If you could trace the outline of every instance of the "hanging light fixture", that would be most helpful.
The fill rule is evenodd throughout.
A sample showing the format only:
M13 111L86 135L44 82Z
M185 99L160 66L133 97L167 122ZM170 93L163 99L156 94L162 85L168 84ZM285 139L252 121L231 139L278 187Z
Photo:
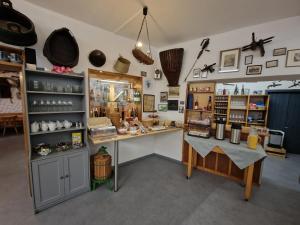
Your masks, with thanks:
M134 48L132 51L133 56L141 63L148 65L152 65L154 62L154 61L152 57L150 42L148 27L147 23L147 19L148 9L146 5L143 9L143 15L144 15L140 29L138 35L136 43ZM140 37L144 24L145 24L147 34L148 44L148 50L146 55L141 49L142 45L143 46L142 42L139 41Z

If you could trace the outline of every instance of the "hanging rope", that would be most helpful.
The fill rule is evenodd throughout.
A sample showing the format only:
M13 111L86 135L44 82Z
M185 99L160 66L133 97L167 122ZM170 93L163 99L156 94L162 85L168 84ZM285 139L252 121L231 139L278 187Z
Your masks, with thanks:
M151 44L150 41L149 33L147 21L147 16L148 8L145 6L143 9L143 15L144 15L139 32L137 38L136 42L135 47L132 51L134 57L142 63L146 64L147 65L151 65L155 62L154 61L152 58ZM138 40L139 42L140 36L144 25L145 23L146 28L147 38L148 42L149 54L144 54L141 50L137 48Z

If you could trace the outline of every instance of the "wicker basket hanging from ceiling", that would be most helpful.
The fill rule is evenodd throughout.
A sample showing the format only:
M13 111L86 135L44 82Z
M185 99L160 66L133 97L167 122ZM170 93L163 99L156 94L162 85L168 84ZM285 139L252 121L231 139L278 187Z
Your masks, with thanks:
M168 83L170 87L174 87L179 86L179 79L182 66L182 62L183 58L184 50L183 48L174 48L176 49L171 49L163 51L159 53L162 69L168 81Z
M144 15L141 27L140 28L136 43L135 47L132 51L133 56L141 63L145 64L146 65L152 65L154 62L151 51L149 34L147 22L147 18L146 17L148 12L148 8L146 7L144 7L143 10L143 15ZM146 54L141 50L137 47L137 44L139 40L141 33L141 32L145 23L147 34L148 42L149 54Z

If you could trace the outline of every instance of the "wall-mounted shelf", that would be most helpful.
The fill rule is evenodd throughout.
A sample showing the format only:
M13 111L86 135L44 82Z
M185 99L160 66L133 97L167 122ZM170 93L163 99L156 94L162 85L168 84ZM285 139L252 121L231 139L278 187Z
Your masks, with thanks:
M75 128L70 128L66 129L66 128L59 129L52 131L45 131L33 132L35 133L31 132L30 134L31 136L36 135L42 135L55 133L68 132L80 130L84 130L87 128L83 127L79 128L80 127L73 127Z
M58 92L54 92L38 91L27 91L28 94L38 94L53 95L76 95L83 96L86 94L82 93L72 93Z
M23 66L23 64L14 63L5 61L0 61L0 66L2 70L5 70L14 72L18 72L22 70Z
M68 114L81 113L85 113L85 111L55 111L51 112L30 112L27 114L32 115L36 115L51 114Z
M25 71L28 73L39 75L48 75L54 77L54 76L61 77L77 79L84 79L84 75L80 74L68 73L57 73L49 71L36 70L32 70L26 69Z

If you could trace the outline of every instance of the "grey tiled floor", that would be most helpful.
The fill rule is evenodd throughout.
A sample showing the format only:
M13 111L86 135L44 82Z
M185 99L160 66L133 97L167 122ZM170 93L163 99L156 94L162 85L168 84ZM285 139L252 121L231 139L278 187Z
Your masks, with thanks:
M243 188L238 184L220 177L197 171L194 171L192 179L188 181L185 177L185 168L181 165L165 159L155 156L140 160L120 168L120 192L114 193L103 187L51 208L36 215L32 211L32 201L28 194L24 169L22 146L22 136L17 137L12 136L5 138L0 138L0 225L37 225L41 224L62 225L66 224L79 225L136 225L169 225L216 224L220 225L239 224L247 225L259 224L282 225L299 224L300 218L300 186L297 181L300 173L300 157L295 155L291 156L286 160L282 160L270 157L265 162L262 184L261 188L255 187L251 201L247 202L243 201Z

